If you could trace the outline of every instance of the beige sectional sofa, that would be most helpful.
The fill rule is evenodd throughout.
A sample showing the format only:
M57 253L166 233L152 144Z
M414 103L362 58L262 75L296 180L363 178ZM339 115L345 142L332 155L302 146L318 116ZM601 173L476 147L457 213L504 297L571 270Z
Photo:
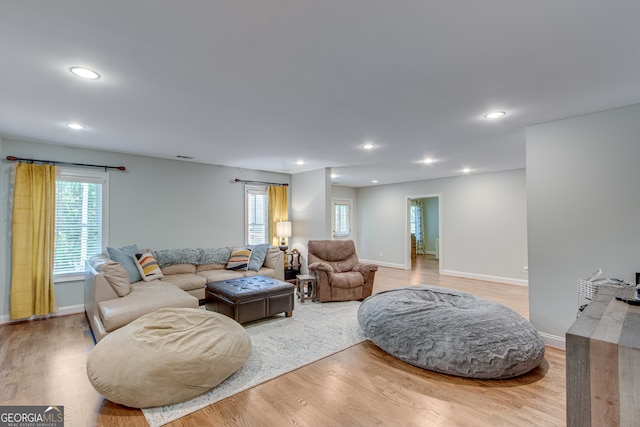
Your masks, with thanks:
M197 308L205 297L205 287L207 283L235 278L259 275L284 280L284 254L277 247L268 247L262 265L254 264L253 269L243 270L227 270L227 264L223 260L225 249L230 253L232 248L216 248L217 262L210 262L211 258L197 257L198 252L207 250L195 249L149 251L156 256L163 277L147 281L143 280L130 283L131 274L119 263L102 254L93 257L87 261L85 276L85 311L96 341L100 340L109 333L127 324L145 314L164 308Z

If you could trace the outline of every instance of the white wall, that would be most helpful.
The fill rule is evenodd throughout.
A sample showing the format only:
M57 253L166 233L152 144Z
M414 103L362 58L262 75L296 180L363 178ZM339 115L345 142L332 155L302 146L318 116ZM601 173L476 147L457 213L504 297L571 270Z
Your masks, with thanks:
M445 274L499 281L509 283L526 284L527 275L521 269L527 262L526 187L524 169L504 172L474 175L381 186L359 188L357 192L358 202L357 222L360 247L360 258L384 265L405 268L409 248L407 198L440 195L440 201L442 230L440 237L441 268Z
M128 167L126 172L110 171L109 246L120 246L135 243L142 248L160 249L190 247L218 247L244 244L245 199L244 185L232 182L234 178L290 183L290 175L200 164L195 163L57 146L4 139L2 146L2 159L9 155L32 158L94 164L121 165ZM10 243L2 237L0 263L0 318L9 312L10 274ZM9 179L12 162L3 161L0 165L0 200L2 212L0 225L3 237L8 234L11 225L9 203L10 186ZM82 281L55 284L56 301L59 308L83 303Z
M331 219L330 215L331 205L331 192L330 169L324 168L313 171L298 173L291 176L292 187L291 194L291 216L292 228L291 249L297 249L301 255L301 271L306 274L307 241L311 239L329 239L331 235Z
M575 319L577 304L576 280L587 276L598 267L603 268L604 276L622 278L635 283L635 272L640 271L640 166L640 104L534 126L526 129L529 255L530 279L530 319L538 331L562 338Z

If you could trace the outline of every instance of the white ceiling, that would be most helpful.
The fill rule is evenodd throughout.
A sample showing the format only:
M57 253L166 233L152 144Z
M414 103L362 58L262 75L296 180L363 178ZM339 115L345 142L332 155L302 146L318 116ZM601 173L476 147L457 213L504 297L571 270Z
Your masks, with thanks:
M640 1L623 0L440 0L121 0L99 1L75 0L0 0L0 137L176 159L177 155L193 156L196 162L289 173L331 167L339 184L361 187L376 179L382 184L460 175L462 167L471 167L474 174L525 167L525 126L640 102ZM87 66L103 76L96 81L81 80L68 72L70 66ZM506 110L505 118L489 122L481 116L491 110ZM63 124L80 121L87 129L73 132ZM377 149L366 153L359 147L369 139ZM417 163L429 155L438 161L430 166Z

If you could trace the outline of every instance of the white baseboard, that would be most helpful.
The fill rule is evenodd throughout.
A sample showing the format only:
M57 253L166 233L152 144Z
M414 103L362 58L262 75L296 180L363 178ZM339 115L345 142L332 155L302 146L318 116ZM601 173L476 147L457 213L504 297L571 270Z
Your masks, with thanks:
M450 270L443 270L439 274L443 275L466 278L493 282L523 286L528 286L528 280L524 279L520 279L497 276L472 273L454 271Z
M563 350L566 350L566 342L565 338L552 335L544 333L539 333L540 336L545 344L549 346Z
M85 311L84 304L78 304L69 306L59 307L57 311L47 316L33 316L29 318L19 319L11 319L9 315L0 315L0 324L4 324L20 322L39 319L43 319L49 317L65 316L68 315L82 313Z
M405 270L407 269L404 264L401 264L384 262L376 260L372 260L360 259L359 262L364 263L377 264L375 265L386 267L400 269Z

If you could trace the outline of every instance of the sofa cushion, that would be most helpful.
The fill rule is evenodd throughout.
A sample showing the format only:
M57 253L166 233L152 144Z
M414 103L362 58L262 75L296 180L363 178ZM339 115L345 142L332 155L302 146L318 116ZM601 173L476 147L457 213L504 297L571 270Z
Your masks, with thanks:
M248 270L252 270L257 272L261 268L264 263L267 253L271 245L265 244L259 244L257 245L247 245L247 247L251 249L251 254L248 266Z
M144 281L149 281L161 278L163 277L163 274L159 267L157 262L154 256L149 251L144 253L136 253L134 256L134 260L139 271Z
M161 271L162 271L164 275L183 274L196 273L196 265L192 264L176 264L172 265L161 267Z
M129 275L126 269L121 264L106 257L100 256L96 256L91 259L91 262L94 268L99 272L103 274L107 282L108 282L119 297L127 295L131 292L131 285Z
M180 289L172 284L157 280L152 282L141 282L131 285L131 292L124 298L120 298L102 301L98 303L98 308L99 314L106 331L111 332L127 324L143 315L157 310L161 308L170 307L198 308L199 304L198 299Z
M226 269L229 270L235 270L240 271L247 270L250 257L252 252L250 248L234 248L231 253L229 257Z
M244 271L239 271L227 270L223 269L221 270L199 271L197 274L205 277L207 283L238 278L243 277Z
M196 272L199 273L202 271L222 270L226 269L226 263L224 264L217 263L213 263L211 264L205 264L196 266Z
M161 280L161 281L169 283L180 288L185 291L189 291L204 288L208 280L203 276L198 274L192 273L186 273L184 274L177 274L165 275Z
M258 275L275 278L276 277L275 273L275 269L266 267L261 267L256 273L256 275Z
M114 261L121 263L127 271L129 275L130 283L134 283L143 280L133 258L135 254L139 252L137 245L133 244L133 245L126 246L118 248L108 247L106 248L109 257Z

